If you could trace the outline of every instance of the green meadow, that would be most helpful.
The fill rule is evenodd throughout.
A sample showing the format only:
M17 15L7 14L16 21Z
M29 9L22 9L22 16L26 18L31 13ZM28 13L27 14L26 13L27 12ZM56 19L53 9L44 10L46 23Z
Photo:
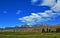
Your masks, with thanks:
M0 32L0 38L60 38L60 33L44 33L32 32Z

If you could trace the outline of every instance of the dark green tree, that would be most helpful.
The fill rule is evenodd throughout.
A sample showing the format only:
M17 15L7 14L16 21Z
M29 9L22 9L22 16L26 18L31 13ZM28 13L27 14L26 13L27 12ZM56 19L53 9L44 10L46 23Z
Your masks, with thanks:
M45 32L44 28L43 30L42 28L42 32Z
M58 28L57 27L56 32L60 32L60 28Z

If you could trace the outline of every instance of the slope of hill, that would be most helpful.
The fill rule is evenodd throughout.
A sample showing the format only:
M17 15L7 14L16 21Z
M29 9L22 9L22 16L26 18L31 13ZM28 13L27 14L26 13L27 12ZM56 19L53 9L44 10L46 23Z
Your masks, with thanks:
M46 24L36 24L38 25L34 25L31 27L28 25L23 25L19 27L20 26L14 27L12 27L0 28L0 32L60 32L60 24L55 25L51 26L50 26Z

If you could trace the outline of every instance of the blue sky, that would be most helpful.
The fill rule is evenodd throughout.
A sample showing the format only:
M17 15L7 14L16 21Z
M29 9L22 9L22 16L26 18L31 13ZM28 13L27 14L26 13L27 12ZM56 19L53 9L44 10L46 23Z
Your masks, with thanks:
M60 4L59 6L60 2L59 0L49 0L51 1L47 0L0 0L0 27L6 27L15 26L19 26L25 24L31 25L34 24L42 24L40 23L45 24L60 24Z

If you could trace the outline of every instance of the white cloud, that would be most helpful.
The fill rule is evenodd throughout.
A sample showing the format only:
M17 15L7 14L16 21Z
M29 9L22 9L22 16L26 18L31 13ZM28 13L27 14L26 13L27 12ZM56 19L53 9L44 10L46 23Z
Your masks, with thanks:
M60 16L60 13L53 13L53 11L58 12L60 12L60 0L57 0L57 2L56 4L56 0L42 0L44 1L40 4L36 6L47 6L51 7L51 10L46 10L48 11L43 12L31 13L31 15L20 18L17 20L21 20L21 21L26 23L29 24L36 24L36 22L45 22L51 20L53 19L51 18L55 19L55 17ZM34 3L38 2L38 0L33 0L30 2Z
M38 13L40 16L45 17L52 18L50 17L55 17L56 15L60 15L59 13L53 13L52 10L48 10L43 13Z
M15 13L18 14L22 13L21 12L21 10L19 10Z
M45 6L53 7L56 3L56 0L43 0L42 4L40 5Z
M25 22L31 22L36 20L37 19L35 18L40 19L42 18L37 14L33 13L29 16L27 16L20 18L19 19L19 20L23 20L23 22L27 21Z
M36 22L42 22L51 20L51 18L54 18L60 15L60 14L54 13L51 12L51 10L47 10L49 11L46 11L42 13L38 12L40 13L31 13L31 15L20 18L18 19L21 20L21 21L26 23L29 24L36 24Z
M37 6L47 6L51 7L51 11L52 9L53 11L58 13L59 11L60 13L60 0L55 1L57 0L41 0L43 1L39 3L41 4L36 4L36 2L40 1L38 0L31 0L31 3Z
M60 0L58 0L55 6L54 5L51 9L56 12L60 12Z
M42 0L42 2L39 2L41 3L36 5L36 2L40 1L38 0L31 0L31 3L37 6L47 6L51 7L55 5L56 4L56 0Z
M36 24L36 21L41 19L41 16L37 15L39 14L33 13L29 16L26 16L18 19L21 20L23 22L27 23L28 24L32 24L30 25L35 24Z
M40 1L38 0L31 0L31 3L37 6L47 6L51 7L51 11L52 9L53 11L58 13L59 11L60 13L60 0L55 1L57 0L41 0L43 1L39 3L41 4L36 4L36 2Z

